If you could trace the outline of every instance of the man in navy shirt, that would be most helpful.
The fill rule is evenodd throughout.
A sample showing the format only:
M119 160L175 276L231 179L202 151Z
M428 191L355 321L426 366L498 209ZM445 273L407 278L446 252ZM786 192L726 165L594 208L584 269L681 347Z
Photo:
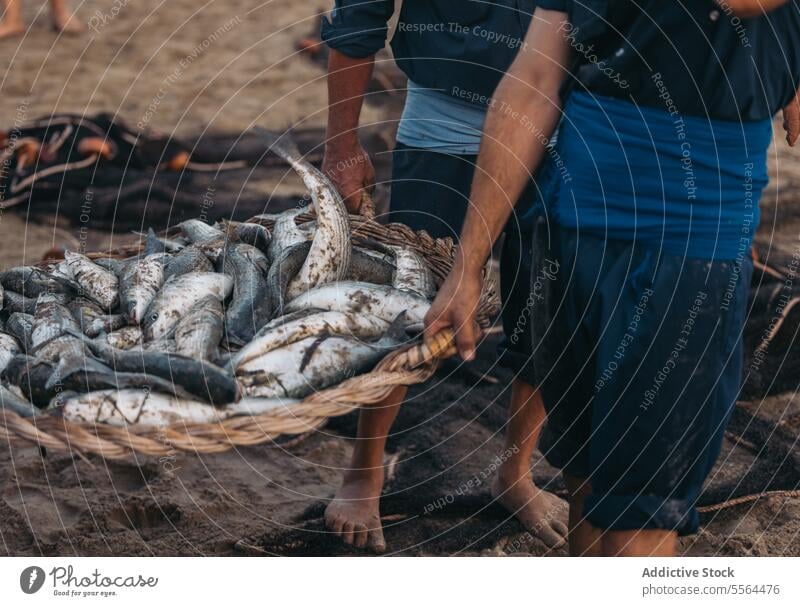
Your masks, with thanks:
M547 327L534 355L549 372L540 385L549 417L540 446L549 461L562 470L570 495L570 552L577 555L674 555L677 536L695 532L699 522L695 502L717 456L742 377L742 335L752 266L749 251L758 222L758 202L767 180L766 158L773 116L783 108L790 144L797 139L800 72L800 8L795 0L574 1L540 0L526 39L533 52L520 54L495 92L487 118L456 263L426 318L427 335L453 327L461 357L472 359L476 343L475 311L481 290L481 269L531 171L552 160L545 144L560 122L557 150L561 166L542 187L551 193L538 228L546 233L547 251L561 266L544 309L538 307L533 322Z
M399 125L393 160L391 219L437 236L457 237L465 215L484 119L495 87L517 53L526 53L525 33L536 3L532 0L404 0L392 42L394 59L409 79L405 109ZM516 218L509 221L501 264L501 289L504 301L503 322L507 335L500 352L501 363L514 371L506 449L492 488L493 495L530 530L552 547L562 544L567 530L557 514L565 508L562 500L534 486L531 478L530 461L545 415L531 359L531 328L527 301L540 297L546 284L531 288L531 272L541 273L543 283L550 280L554 270L551 263L534 270L531 248L526 244L532 233ZM357 132L363 97L373 69L375 53L384 47L395 0L337 0L331 19L323 24L322 37L330 48L329 73L329 114L323 170L338 187L351 211L358 210L362 192L375 182L369 158L360 146ZM380 521L378 503L384 479L383 454L386 438L406 391L400 388L382 407L370 407L361 413L351 468L345 474L343 485L326 511L326 524L347 543L381 552L385 547ZM530 206L537 193L532 187L521 196L520 208Z

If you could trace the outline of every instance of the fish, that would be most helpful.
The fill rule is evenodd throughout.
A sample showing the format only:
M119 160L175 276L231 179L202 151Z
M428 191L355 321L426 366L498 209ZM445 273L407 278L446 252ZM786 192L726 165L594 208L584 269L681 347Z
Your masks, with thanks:
M433 299L437 290L433 276L427 264L419 254L407 247L389 246L395 257L395 269L392 279L392 286L396 289L414 294L427 299Z
M270 306L276 316L283 315L286 301L288 284L295 277L305 261L311 248L311 241L303 241L282 249L271 265L267 277L267 289L270 300Z
M0 312L3 308L4 302L4 289L1 283L0 286Z
M66 305L79 325L84 334L90 337L96 337L102 333L112 332L127 325L127 320L125 316L120 314L105 314L103 309L99 305L88 299L80 297L71 301Z
M275 219L272 237L269 248L269 257L274 262L277 257L285 250L300 243L313 240L313 234L303 230L296 224L296 218L309 211L307 207L296 207L298 208L288 210L278 215Z
M239 223L234 227L234 232L240 241L255 247L265 254L269 255L270 245L272 238L270 231L265 226L255 223L243 222L245 223Z
M293 141L286 136L282 136L257 127L255 132L269 144L269 148L288 163L302 179L311 196L316 216L316 226L310 251L301 269L289 285L287 293L290 298L303 291L324 284L344 279L349 271L352 245L349 217L343 201L337 189L326 176L308 162L299 151Z
M37 302L37 297L28 297L7 289L4 294L4 310L10 314L21 313L29 315L34 315ZM70 296L62 293L55 293L50 295L63 304L67 303L71 298Z
M238 416L250 416L278 410L291 414L291 406L297 404L297 400L249 398L220 407L213 407L197 400L177 398L168 395L140 390L104 390L83 394L74 395L65 399L62 404L62 416L69 421L79 423L101 423L122 427L130 425L151 426L166 426L176 423L211 423Z
M342 281L321 286L303 293L289 302L284 309L289 312L312 308L340 311L349 314L369 314L390 322L404 310L407 314L410 324L422 323L431 303L426 299L417 295L398 290L390 286L372 284L362 282Z
M104 309L111 310L117 306L119 298L119 280L115 273L98 265L82 254L66 251L65 257L73 278L82 286L84 293L101 305Z
M6 323L5 331L16 338L18 342L25 352L32 349L32 343L33 315L17 312L10 315Z
M318 311L310 314L302 314L297 318L274 326L269 330L257 334L255 338L232 356L228 363L230 368L236 369L257 358L270 352L308 337L326 334L332 336L345 336L370 341L378 338L385 333L389 325L386 321L368 314L349 315L336 311Z
M68 294L73 296L81 292L81 286L72 279L55 274L49 274L40 268L31 266L18 266L0 273L0 284L4 289L12 291L26 297L35 298L44 293L57 293Z
M230 294L233 287L233 280L227 275L208 272L194 272L178 276L174 276L167 280L146 311L143 323L143 333L146 340L153 340L163 338L173 330L181 316L198 301L208 295L214 296L223 302Z
M152 254L130 264L122 271L120 283L120 300L121 310L133 324L137 324L141 322L148 307L162 286L164 279L164 267L161 254Z
M120 350L129 350L141 344L143 336L140 326L126 326L117 330L100 335L96 338L98 341Z
M158 237L151 227L146 233L134 231L133 233L141 238L145 238L145 254L151 254L161 252L177 253L186 246L186 242L182 239L174 238Z
M267 285L267 273L269 269L269 262L264 254L253 246L243 243L233 243L227 246L218 262L223 272L233 280L233 289L231 299L225 309L224 323L227 342L242 345L250 341L257 330L271 318L271 308Z
M192 308L178 321L174 333L175 352L194 359L211 361L216 355L223 332L223 306L217 297L207 296L196 302Z
M323 389L369 370L387 354L406 340L405 332L406 316L400 313L380 340L372 342L350 337L324 335L307 337L292 344L272 351L246 363L237 369L237 377L247 396L274 398L278 397L303 398L315 391Z
M219 256L222 252L227 242L227 236L223 231L198 219L192 219L180 223L179 227L188 240L204 252L211 260L216 261Z
M88 343L89 349L96 355L98 359L116 372L138 375L152 375L170 382L195 398L212 403L221 404L237 401L241 395L238 383L233 375L206 361L175 354L146 351L120 351L93 341Z
M68 308L61 303L54 295L45 293L39 296L35 309L31 337L31 345L35 349L46 343L71 331L79 331L80 327Z
M213 265L209 259L202 250L196 246L191 245L186 247L176 254L170 257L166 263L163 274L163 281L165 282L174 276L180 276L188 273L197 272L213 272Z
M0 332L0 373L2 373L6 368L11 360L16 356L21 353L21 349L19 341L13 336L4 332Z
M4 384L0 384L0 407L4 410L9 410L23 417L28 418L35 416L40 413L39 409L27 400L21 393L17 393L16 389L8 386Z
M391 285L396 271L396 266L390 262L382 255L374 253L358 247L353 247L350 271L348 272L347 281L367 282L382 285Z

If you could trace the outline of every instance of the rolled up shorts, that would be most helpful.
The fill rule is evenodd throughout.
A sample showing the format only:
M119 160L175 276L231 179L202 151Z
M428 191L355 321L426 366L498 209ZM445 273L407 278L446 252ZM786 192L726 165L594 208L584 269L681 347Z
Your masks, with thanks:
M609 239L539 222L534 240L545 249L539 253L559 264L542 303L533 307L535 367L541 372L540 385L549 417L539 446L549 462L574 477L587 479L592 489L583 512L593 527L612 530L665 529L688 535L696 530L699 522L695 502L720 451L723 434L741 386L742 336L752 266L749 255L730 261L683 258L635 242Z

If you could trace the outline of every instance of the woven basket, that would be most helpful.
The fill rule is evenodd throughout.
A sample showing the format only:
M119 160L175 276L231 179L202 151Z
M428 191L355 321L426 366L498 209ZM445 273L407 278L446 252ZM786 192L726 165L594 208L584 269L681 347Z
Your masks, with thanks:
M124 427L70 422L54 414L25 418L5 409L0 416L0 438L11 445L38 446L53 450L73 452L80 455L92 453L107 459L129 458L134 452L152 456L170 456L178 452L217 453L238 446L249 446L271 441L282 435L299 435L318 428L329 418L344 415L361 407L382 403L395 388L425 382L432 376L441 360L455 354L452 332L444 331L426 343L413 344L389 353L371 372L348 379L337 385L311 394L300 403L259 415L235 417L214 423L200 424L178 423L163 427L130 426ZM455 248L451 239L435 239L423 231L415 232L403 224L378 224L372 218L368 207L364 216L351 216L354 241L365 240L408 246L424 256L439 284L452 267ZM478 310L478 322L485 327L498 308L499 301L493 284L489 279ZM141 249L138 244L103 253L89 253L89 258L114 257L122 258L137 254ZM299 217L298 222L311 220L310 214Z

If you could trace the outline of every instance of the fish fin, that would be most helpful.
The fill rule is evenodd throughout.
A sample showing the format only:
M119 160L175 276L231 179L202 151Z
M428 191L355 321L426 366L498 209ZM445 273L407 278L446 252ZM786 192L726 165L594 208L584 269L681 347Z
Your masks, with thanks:
M383 337L396 341L404 341L407 339L406 328L409 325L407 312L404 310L398 314L396 318L391 322Z
M314 354L322 343L331 336L327 331L323 333L317 338L313 341L304 354L298 371L302 373L310 362Z
M260 126L253 127L253 132L268 146L267 149L278 155L285 160L289 162L298 161L303 161L303 156L294 140L289 132L280 132L270 131Z
M146 235L145 242L144 255L147 256L153 254L166 252L166 245L160 241L151 226L149 227Z

